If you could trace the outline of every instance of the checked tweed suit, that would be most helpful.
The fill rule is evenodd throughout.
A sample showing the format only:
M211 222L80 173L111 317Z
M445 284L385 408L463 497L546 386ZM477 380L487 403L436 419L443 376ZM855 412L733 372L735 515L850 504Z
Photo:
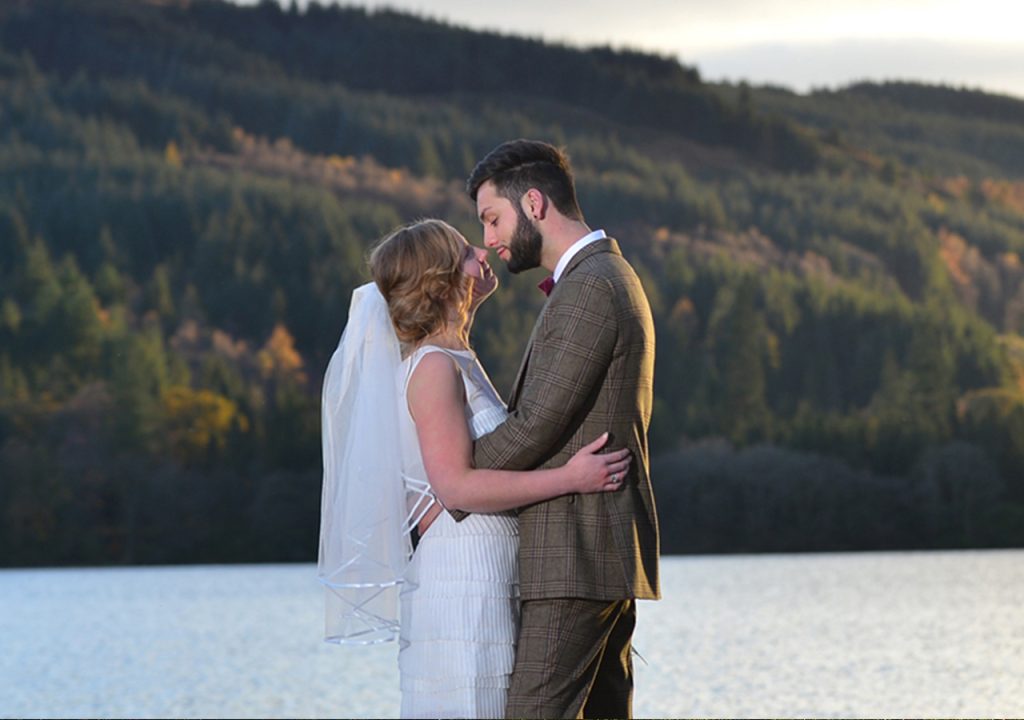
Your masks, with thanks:
M520 589L523 605L523 623L508 709L510 716L627 714L632 685L629 642L635 617L635 599L657 599L660 595L658 575L659 530L649 474L647 434L651 414L655 342L651 312L639 279L612 239L600 239L586 246L572 258L552 292L534 327L509 402L509 420L474 443L475 466L521 470L559 466L606 430L611 433L607 448L629 447L633 459L622 489L615 492L565 496L520 509ZM627 705L587 704L587 699L619 692L604 687L602 655L614 660L617 653ZM581 607L593 608L592 617L576 622ZM589 677L580 684L570 675ZM557 658L547 649L561 647ZM552 617L551 602L560 607ZM614 626L619 615L627 619ZM556 637L563 632L576 637Z

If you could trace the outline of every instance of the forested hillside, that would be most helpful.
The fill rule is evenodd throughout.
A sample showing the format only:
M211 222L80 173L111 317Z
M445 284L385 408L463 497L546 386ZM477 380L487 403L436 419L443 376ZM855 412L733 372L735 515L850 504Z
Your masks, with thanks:
M320 483L319 381L344 325L350 290L366 279L365 251L380 235L411 217L443 216L476 242L481 234L461 185L475 161L500 141L525 135L565 145L574 160L587 221L618 238L646 284L658 330L652 467L668 553L1004 546L1024 540L1024 100L909 84L863 85L800 96L782 89L713 85L674 59L603 48L581 50L503 35L479 33L394 12L332 7L237 6L218 1L17 0L0 5L0 565L307 560L315 557ZM508 277L496 261L504 288L479 312L473 342L500 391L508 389L541 302L530 277Z

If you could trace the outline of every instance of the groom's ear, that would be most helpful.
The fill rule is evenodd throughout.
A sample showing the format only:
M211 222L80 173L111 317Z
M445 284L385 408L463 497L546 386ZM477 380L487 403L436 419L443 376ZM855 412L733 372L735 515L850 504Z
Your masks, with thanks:
M548 199L538 188L531 188L526 191L522 197L521 203L523 210L530 219L535 221L544 219L547 213L548 205Z

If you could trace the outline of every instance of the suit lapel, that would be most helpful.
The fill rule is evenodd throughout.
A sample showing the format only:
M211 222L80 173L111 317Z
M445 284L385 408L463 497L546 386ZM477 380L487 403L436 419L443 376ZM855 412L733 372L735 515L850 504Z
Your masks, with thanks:
M547 307L547 302L538 317L532 331L518 371L508 403L508 409L511 411L517 407L519 396L525 376L535 337Z
M508 407L510 411L517 407L520 393L522 388L536 335L549 305L557 292L557 282L552 292L537 318L525 351L509 398ZM602 251L622 255L616 240L610 238L606 238L591 243L584 247L571 259L560 278L560 282L587 258Z

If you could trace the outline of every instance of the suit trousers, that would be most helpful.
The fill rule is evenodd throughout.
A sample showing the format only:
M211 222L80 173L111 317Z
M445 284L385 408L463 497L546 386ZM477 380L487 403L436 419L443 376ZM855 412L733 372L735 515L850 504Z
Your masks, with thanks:
M636 619L635 600L603 601L572 598L526 600L522 603L521 624L506 714L508 718L632 718L633 668L631 654L631 641Z

